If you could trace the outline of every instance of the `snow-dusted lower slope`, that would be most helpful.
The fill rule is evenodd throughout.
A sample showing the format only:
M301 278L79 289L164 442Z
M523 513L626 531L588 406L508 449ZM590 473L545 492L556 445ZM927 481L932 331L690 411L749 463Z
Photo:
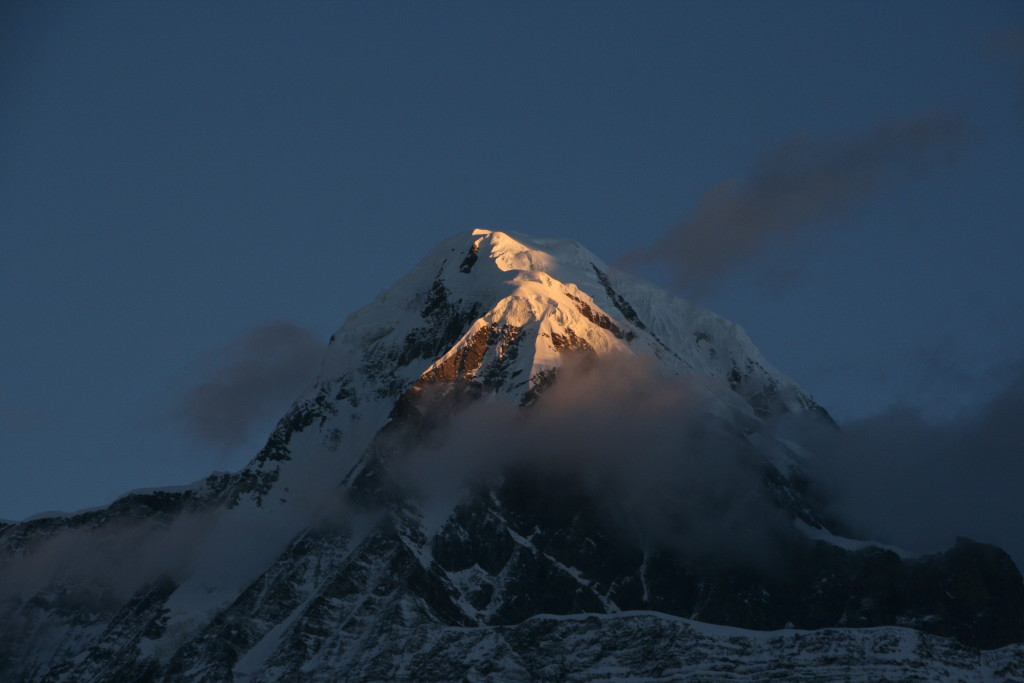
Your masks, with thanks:
M878 680L992 680L1020 678L1024 634L1024 582L1011 560L998 548L964 540L945 553L919 557L837 535L808 491L801 464L812 455L771 428L780 416L835 427L809 396L767 362L737 325L608 267L578 244L477 229L446 240L392 288L349 318L331 339L319 376L282 419L255 460L238 473L213 475L195 486L135 492L102 509L38 518L0 528L0 678L25 681L432 680Z
M677 681L710 682L775 681L876 683L880 681L972 682L1024 680L1024 646L1014 645L990 651L980 651L906 628L757 631L712 625L653 612L632 612L613 615L536 615L514 626L493 628L463 628L428 625L377 632L375 641L353 649L348 658L349 673L354 679L381 681L576 681L582 683L605 681L646 683ZM305 669L303 681L334 681L338 671L329 665ZM288 673L272 668L240 676L238 680L271 682Z

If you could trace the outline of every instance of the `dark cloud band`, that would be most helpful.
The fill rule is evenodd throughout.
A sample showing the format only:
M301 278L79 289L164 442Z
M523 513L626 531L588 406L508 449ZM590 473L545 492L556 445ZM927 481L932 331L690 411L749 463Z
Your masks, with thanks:
M266 416L282 412L304 386L313 379L325 347L307 330L289 322L275 322L253 330L221 352L217 364L208 375L185 393L174 412L183 422L188 432L201 439L221 446L230 447L243 443L252 424Z
M903 178L918 175L956 159L968 132L966 121L937 110L908 120L884 123L859 136L831 139L792 138L760 158L743 178L720 183L702 195L690 216L676 225L653 247L628 254L620 262L625 266L656 263L668 266L681 286L692 293L701 293L775 237L796 235L849 210L874 192Z

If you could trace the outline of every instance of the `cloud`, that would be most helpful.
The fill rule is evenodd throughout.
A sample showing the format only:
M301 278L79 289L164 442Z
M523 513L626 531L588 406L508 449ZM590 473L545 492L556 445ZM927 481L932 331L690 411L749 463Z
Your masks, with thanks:
M612 528L631 541L676 550L693 561L717 564L769 566L779 560L780 541L792 533L792 525L773 501L749 448L730 422L713 415L713 401L703 380L664 376L648 359L615 358L584 361L561 366L556 380L528 410L501 402L475 401L392 467L399 482L416 491L428 519L443 519L468 489L514 471L538 472L542 481L561 481L569 488L588 492Z
M335 461L346 461L338 453L310 453L311 463L297 473L302 477L303 497L271 517L242 509L185 510L168 520L141 518L116 518L99 526L89 525L61 530L51 536L35 539L21 552L0 557L0 600L29 596L56 584L68 586L60 598L70 604L99 599L108 607L120 605L141 588L166 577L177 582L197 573L211 586L234 582L240 590L255 578L252 572L266 566L300 530L315 524L327 525L348 524L348 514L336 486L342 475L326 468ZM175 412L192 435L218 445L231 446L243 442L248 429L263 417L278 417L314 375L325 347L308 331L289 322L275 322L255 329L211 356L205 376L182 395ZM0 423L9 418L24 422L23 416L0 409ZM319 466L317 474L306 470Z
M141 590L161 580L190 581L193 591L211 586L241 592L267 568L301 532L313 526L341 528L352 522L336 487L320 481L309 490L311 500L303 500L268 515L258 509L242 507L227 509L220 507L180 511L168 519L126 516L116 517L99 524L80 522L78 526L59 529L47 537L45 527L21 539L14 537L14 548L0 556L0 616L9 598L24 600L59 587L59 601L64 605L101 603L98 607L115 610ZM26 540L24 547L18 547L18 540Z
M20 552L8 554L0 565L0 600L30 596L52 585L54 581L63 580L86 597L98 594L97 586L111 592L108 597L114 603L123 602L142 586L160 577L179 580L193 564L196 551L212 526L213 513L184 512L167 524L152 520L118 520L99 528L88 526L65 530L32 544ZM75 590L69 590L64 598L73 599Z
M653 247L628 254L620 261L624 267L655 263L669 266L681 287L699 293L730 272L771 240L800 233L848 211L874 192L903 178L918 175L955 159L968 131L966 121L937 110L906 120L884 123L861 135L830 139L792 138L758 159L744 178L723 182L707 191L698 201L692 215L677 224Z
M1013 26L1005 28L989 37L989 43L997 60L1010 69L1015 82L1017 99L1015 105L1018 116L1024 115L1024 26Z
M11 402L7 404L0 402L0 428L11 433L28 433L44 426L46 422L46 417L44 412L40 410L26 409L16 406Z
M859 536L891 543L925 553L946 548L960 535L999 545L1011 553L1019 567L1024 565L1024 497L1019 493L1024 477L1024 360L1004 365L1005 388L989 400L941 421L927 420L918 411L897 407L879 415L845 424L840 434L819 438L813 447L819 456L814 460L813 478L830 511Z
M767 490L761 469L763 459L725 418L716 417L704 380L664 376L643 359L613 359L566 365L534 406L525 410L499 402L475 401L422 441L408 456L392 463L399 482L415 491L429 519L443 520L471 486L496 481L511 468L527 467L543 477L591 492L600 501L610 526L641 543L675 549L691 559L716 564L778 567L794 527ZM989 400L941 421L928 420L917 411L898 408L835 428L791 416L766 425L775 435L802 444L809 452L813 496L836 524L837 533L892 544L923 553L949 549L958 535L1002 546L1024 567L1024 496L1019 495L1024 476L1024 361L1003 364L1004 389Z
M998 55L1007 60L1013 62L1014 66L1024 66L1024 26L1011 26L1003 29L990 36L990 43Z
M185 393L174 412L193 436L220 446L230 447L243 443L251 426L262 419L282 413L305 385L312 380L324 350L324 345L307 330L289 322L275 322L253 330L217 354L214 366L203 379Z

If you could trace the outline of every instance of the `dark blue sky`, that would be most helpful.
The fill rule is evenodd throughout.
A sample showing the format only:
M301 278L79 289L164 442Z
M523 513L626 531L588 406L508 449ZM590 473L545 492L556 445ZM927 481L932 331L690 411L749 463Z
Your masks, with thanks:
M731 180L749 197L797 139L810 150L797 180L832 169L848 192L790 229L765 227L731 263L694 286L671 274L679 263L642 261L634 269L742 324L767 357L845 422L905 404L941 421L1003 390L1022 352L1024 296L1024 4L1013 2L228 3L5 3L0 10L0 432L0 518L103 504L129 488L186 482L245 463L268 433L276 403L243 440L220 445L187 434L175 413L191 388L229 361L242 338L274 321L291 321L325 340L352 310L370 301L442 238L476 226L577 239L610 263L649 248L678 227L698 225L708 192ZM907 154L906 139L917 121L955 122L955 133Z

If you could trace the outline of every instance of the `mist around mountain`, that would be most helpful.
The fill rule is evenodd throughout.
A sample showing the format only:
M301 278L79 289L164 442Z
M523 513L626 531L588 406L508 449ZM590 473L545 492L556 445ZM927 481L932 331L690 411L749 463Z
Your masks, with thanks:
M781 676L806 680L1024 679L1024 583L1010 556L997 547L966 539L926 555L861 533L884 525L885 511L858 519L846 483L867 479L869 468L848 462L885 455L870 445L899 424L866 425L846 436L808 393L770 365L736 324L607 266L578 244L478 229L446 240L400 281L346 321L331 339L317 377L280 421L261 452L240 472L215 474L193 485L133 492L102 509L32 519L0 528L0 673L14 680L599 680L754 680ZM908 430L905 447L946 447L975 433L967 429L928 441L926 429Z

